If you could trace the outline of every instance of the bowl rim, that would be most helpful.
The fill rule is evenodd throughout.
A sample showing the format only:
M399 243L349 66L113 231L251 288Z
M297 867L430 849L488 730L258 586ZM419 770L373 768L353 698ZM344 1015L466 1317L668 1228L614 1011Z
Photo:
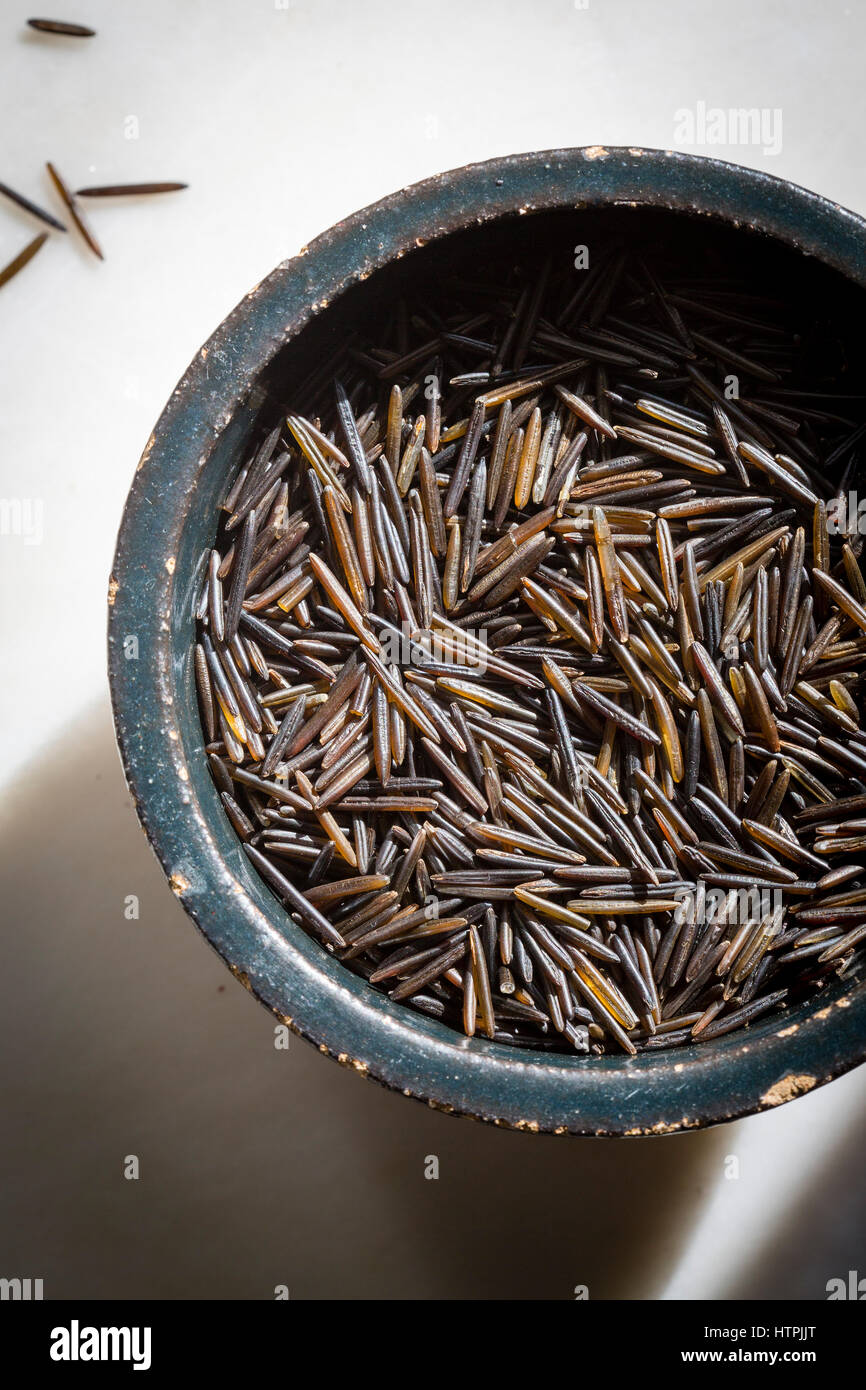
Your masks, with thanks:
M763 232L866 285L866 220L826 198L762 171L679 151L592 146L513 155L464 166L424 180L348 216L282 263L246 295L209 338L181 378L143 450L123 512L109 586L108 667L115 726L123 768L138 816L175 894L235 975L283 1022L336 1060L432 1107L530 1131L600 1135L669 1134L772 1108L838 1076L866 1058L866 985L853 978L827 991L823 1008L808 1003L714 1042L662 1054L597 1058L540 1055L461 1035L386 998L346 969L290 920L241 854L226 855L217 843L197 791L176 713L183 677L173 650L171 617L176 600L175 562L186 514L184 505L219 438L278 349L346 289L414 249L467 227L516 214L622 205L665 208ZM135 633L149 660L127 661L123 637Z

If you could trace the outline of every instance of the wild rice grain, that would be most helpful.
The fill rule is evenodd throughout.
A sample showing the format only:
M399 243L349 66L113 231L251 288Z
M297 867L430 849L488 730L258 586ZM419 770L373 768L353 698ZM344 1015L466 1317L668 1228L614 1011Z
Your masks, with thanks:
M254 867L299 924L389 997L467 1034L520 1048L609 1052L706 1045L859 967L866 945L866 843L866 734L861 730L860 695L866 662L866 595L858 536L834 525L866 428L802 376L796 326L735 281L688 278L661 253L641 259L619 246L575 288L553 262L438 284L436 304L402 299L375 342L357 335L318 367L237 467L196 600L197 639L192 661L207 757L225 813ZM81 189L82 197L169 190L170 184ZM721 389L730 369L743 373L741 396L732 402ZM772 910L752 909L754 890L774 894Z

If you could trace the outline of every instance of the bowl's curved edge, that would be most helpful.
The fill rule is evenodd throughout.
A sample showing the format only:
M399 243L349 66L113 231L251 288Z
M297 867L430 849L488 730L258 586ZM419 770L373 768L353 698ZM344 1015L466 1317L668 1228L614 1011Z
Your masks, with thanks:
M246 296L200 350L172 394L138 464L125 509L109 586L109 677L121 760L138 815L173 889L201 930L240 980L285 1023L339 1062L439 1109L525 1130L596 1135L668 1134L773 1107L832 1079L862 1060L866 1046L866 993L856 983L822 1007L802 1007L719 1041L712 1049L684 1048L658 1066L656 1057L585 1059L510 1052L502 1068L503 1046L464 1038L374 993L292 924L238 851L227 857L216 844L190 778L174 707L178 676L170 647L175 561L186 495L259 371L286 340L351 284L416 246L478 221L546 208L621 204L669 207L760 229L866 284L866 224L853 213L775 177L719 161L673 152L594 147L511 156L444 173L351 215L276 269ZM124 657L123 638L134 632L149 660L130 662Z

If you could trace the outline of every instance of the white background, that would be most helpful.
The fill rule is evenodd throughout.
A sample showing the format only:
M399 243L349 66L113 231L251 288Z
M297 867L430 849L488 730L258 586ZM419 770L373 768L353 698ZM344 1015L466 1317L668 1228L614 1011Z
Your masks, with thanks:
M73 188L100 182L185 179L191 188L165 198L87 207L107 259L99 264L74 233L55 236L0 297L0 497L42 503L44 541L0 536L0 778L4 819L2 969L6 1005L5 1145L0 1186L15 1215L0 1223L0 1274L46 1277L48 1294L269 1297L281 1281L297 1296L568 1296L575 1283L589 1283L592 1296L823 1296L825 1281L863 1262L862 1075L855 1074L782 1110L710 1133L616 1145L504 1134L434 1115L331 1067L299 1042L275 1055L270 1018L222 971L171 898L134 822L113 750L104 673L105 592L119 516L136 461L170 391L199 346L250 286L316 234L359 206L439 170L509 152L583 144L673 146L679 109L712 106L781 109L784 144L775 158L754 147L698 149L785 176L865 214L863 6L774 0L588 0L437 0L290 0L82 0L48 10L98 29L95 40L56 40L27 31L25 8L0 0L0 179L57 212L43 164L51 158ZM0 198L0 265L41 228ZM121 1180L122 1157L140 1154L142 1181ZM423 1180L425 1155L441 1156L440 1182ZM124 920L123 898L140 895L140 921ZM724 1178L726 1156L740 1158L740 1178Z

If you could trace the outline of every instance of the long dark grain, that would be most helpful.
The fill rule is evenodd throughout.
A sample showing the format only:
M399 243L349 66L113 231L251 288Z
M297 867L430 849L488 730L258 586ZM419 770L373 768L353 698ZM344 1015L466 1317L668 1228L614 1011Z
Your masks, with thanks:
M75 226L89 248L100 260L105 259L99 244L79 212L73 195L52 163L48 162L45 167L59 196L66 207Z
M858 534L832 523L865 435L853 403L824 408L813 379L798 376L799 326L730 281L683 279L663 249L638 256L618 246L577 291L550 259L439 284L435 303L405 297L367 340L360 334L295 392L238 464L196 601L197 643L192 662L209 765L228 819L254 866L296 921L375 988L469 1036L525 1049L627 1053L712 1043L860 968L866 944L866 736L859 711L866 658L866 594ZM82 197L165 190L162 185L82 189ZM741 396L728 401L721 383L732 368L743 374Z
M86 38L96 36L96 31L87 26L71 22L40 18L32 18L27 20L28 26L36 31L69 37Z
M183 190L189 186L185 183L181 182L164 181L156 182L91 186L76 190L75 196L79 197L100 198L108 198L149 195Z
M67 228L62 222L47 211L4 183L0 182L0 195L4 196L16 205L46 225L55 230L66 232Z
M16 257L0 270L0 287L12 280L33 258L47 241L48 233L41 233L30 242Z

